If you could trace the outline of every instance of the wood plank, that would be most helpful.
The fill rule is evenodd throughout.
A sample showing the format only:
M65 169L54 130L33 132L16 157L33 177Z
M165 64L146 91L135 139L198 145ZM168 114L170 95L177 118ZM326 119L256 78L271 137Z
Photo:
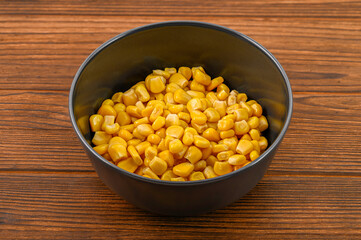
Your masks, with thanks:
M45 0L34 2L22 2L20 5L18 1L3 2L0 6L0 14L23 14L32 15L36 14L57 15L96 15L135 16L171 16L184 17L184 12L191 16L209 16L228 17L239 16L252 17L256 16L265 17L307 17L338 18L342 17L355 18L359 18L361 14L361 6L359 1L355 0L346 2L334 0L322 1L323 0L301 1L291 1L285 0L268 2L259 0L245 4L236 0L229 0L225 3L220 1L210 0L206 4L189 0L185 0L181 2L168 0L166 1L150 1L142 0L135 3L129 0L120 2L116 1L107 1L107 5L100 1L77 1L75 2L63 1L52 2Z
M235 203L223 209L207 214L195 217L185 217L179 218L158 216L141 210L129 204L108 190L94 174L62 174L40 173L34 173L8 174L0 173L0 182L5 184L0 184L0 239L75 239L103 238L140 239L206 239L215 237L225 239L237 239L241 236L251 239L356 239L361 235L361 178L330 177L326 179L322 177L274 176L267 176L247 195Z
M34 16L30 18L22 15L12 16L0 15L0 43L0 89L68 90L78 68L88 55L103 42L120 33L135 27L154 22L178 19L175 17L171 18L159 17L153 18L149 17L135 18L109 16L105 18L101 16L54 16L50 21L48 16ZM325 92L361 92L360 74L361 62L361 47L359 43L361 38L361 19L350 20L346 19L302 19L295 18L290 21L285 21L281 19L274 19L267 21L261 18L249 19L240 17L235 19L219 18L208 18L202 17L193 20L208 21L226 26L241 32L253 38L270 50L278 59L284 67L289 76L294 91Z

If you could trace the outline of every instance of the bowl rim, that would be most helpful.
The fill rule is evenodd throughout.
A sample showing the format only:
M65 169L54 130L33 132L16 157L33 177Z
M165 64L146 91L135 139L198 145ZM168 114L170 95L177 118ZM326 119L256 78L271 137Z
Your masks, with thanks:
M68 110L73 129L75 130L77 136L81 142L98 160L131 178L147 183L172 186L190 186L207 184L213 182L217 182L225 180L246 170L264 160L266 156L276 148L281 142L290 124L293 110L293 96L290 82L284 69L275 57L263 46L251 38L235 30L217 24L198 21L186 20L179 21L168 21L153 23L131 29L119 34L105 42L98 47L86 58L77 71L73 79L69 93ZM226 33L246 41L255 47L268 57L275 65L281 74L286 85L288 102L289 102L288 111L282 129L272 144L255 160L243 167L237 170L227 174L213 178L201 180L180 182L176 181L170 181L153 179L141 176L137 174L126 171L109 162L96 152L86 140L78 127L75 119L73 106L75 89L80 76L83 71L90 62L103 50L112 44L121 39L128 36L142 31L169 26L190 26L208 28Z

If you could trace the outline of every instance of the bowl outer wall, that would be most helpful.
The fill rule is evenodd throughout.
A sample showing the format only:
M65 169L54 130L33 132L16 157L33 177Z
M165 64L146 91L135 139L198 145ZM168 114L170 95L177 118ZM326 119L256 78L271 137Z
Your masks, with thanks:
M105 184L125 199L139 207L162 214L171 215L193 215L222 207L237 200L255 186L264 174L272 158L288 127L292 111L292 93L286 74L278 62L268 51L251 39L239 33L220 26L192 21L193 22L168 22L141 27L121 34L105 43L92 53L79 69L76 75L70 92L69 105L70 114L73 126L81 142L92 162L98 174ZM261 157L245 167L222 177L189 183L167 182L148 179L127 172L114 166L102 158L93 150L89 144L90 137L89 130L83 123L87 121L89 115L93 114L103 100L116 91L126 89L136 82L141 80L151 69L168 66L194 66L203 64L211 76L220 75L225 77L231 87L244 90L252 98L260 102L268 112L271 129L268 133L268 138L272 144ZM139 43L139 36L134 39L134 35L146 33L147 37L152 36L152 31L157 30L155 34L165 31L168 26L172 32L180 26L181 33L191 30L197 40L202 34L223 33L229 38L235 38L243 44L245 54L255 53L254 59L249 58L240 68L236 60L226 67L224 63L228 58L222 58L223 62L217 62L217 55L220 51L203 55L204 49L200 50L190 58L185 57L175 58L170 61L166 61L164 51L164 43L156 45L154 50L162 52L158 57L155 53L149 54L142 59L125 63L127 70L114 70L115 59L104 56L104 51L108 50L114 54L119 54L116 44L131 36L134 45ZM82 90L86 85L87 79L91 79L92 88L95 92ZM263 73L259 73L255 78L252 74L257 66L266 68ZM266 78L277 79L276 83L268 84ZM149 53L150 49L146 47L136 51ZM213 41L225 37L215 34ZM110 74L104 75L110 68L114 69ZM229 45L223 49L230 54ZM121 86L113 83L117 78ZM194 39L185 41L190 45ZM212 41L202 39L209 45ZM206 33L199 33L198 30L206 30ZM126 53L131 50L120 49ZM247 80L239 76L248 76ZM266 85L260 88L259 84ZM175 50L174 54L181 52Z

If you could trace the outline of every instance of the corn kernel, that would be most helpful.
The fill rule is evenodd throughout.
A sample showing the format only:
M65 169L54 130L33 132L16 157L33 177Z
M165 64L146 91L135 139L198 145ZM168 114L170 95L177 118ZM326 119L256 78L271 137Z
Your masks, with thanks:
M205 160L201 160L199 161L194 164L194 171L203 171L206 166L207 166L207 162ZM203 159L203 156L202 157Z
M135 130L134 124L130 124L126 125L120 126L120 129L124 129L130 131L128 132L133 132L134 128Z
M247 140L240 140L237 146L236 152L237 151L239 153L243 155L247 155L249 153L253 150L253 143L252 145L251 141Z
M159 93L166 89L165 85L166 81L166 80L163 76L155 75L153 75L151 74L147 76L145 80L145 85L148 91L149 91L152 93ZM123 98L124 100L124 95Z
M146 167L145 169L144 167L143 174L149 176L150 178L160 180L160 178L154 173L150 167Z
M121 126L127 125L131 123L131 119L128 113L124 112L119 112L116 118L116 122Z
M230 137L232 138L227 138L223 139L223 144L227 146L228 146L229 150L231 150L235 152L236 152L236 148L238 144L238 140L237 137Z
M195 110L191 112L190 113L190 114L192 121L193 122L197 124L202 125L206 123L207 121L207 116L203 113L201 111Z
M160 116L158 116L154 121L152 125L152 127L154 130L158 130L162 128L165 124L166 123L166 119L164 117Z
M225 131L230 129L233 128L234 124L234 121L231 119L223 119L218 121L218 125L217 125L219 130L221 131Z
M172 92L169 92L165 94L164 97L164 102L167 104L175 104L174 97Z
M235 95L229 95L227 101L228 106L230 106L234 105L238 106L237 101L237 99Z
M118 132L120 129L120 125L117 123L113 123L115 124L107 125L105 127L105 129L104 129L107 134L112 134L110 135L117 133L118 133Z
M125 106L134 105L135 105L135 104L138 100L138 98L134 90L135 89L129 89L128 91L124 92L123 97L123 104L124 102Z
M142 114L140 109L138 107L134 106L127 106L126 108L126 112L127 112L129 116L137 118L142 118Z
M161 180L171 181L172 178L177 178L177 175L174 174L172 170L168 170L164 172L161 177Z
M156 175L162 175L167 169L167 164L164 160L160 158L155 156L151 161L150 160L149 166Z
M205 130L202 134L203 137L210 141L213 141L217 142L221 139L220 138L218 131L212 128L209 128Z
M98 114L103 116L110 115L116 117L117 115L116 111L114 109L111 105L102 105L99 109L97 113Z
M223 144L217 144L213 146L212 150L214 154L216 154L220 152L229 150L229 147L227 145Z
M207 74L203 72L199 69L195 69L195 71L193 73L193 77L194 81L196 81L201 84L208 86L210 83L211 85L211 79Z
M150 100L150 95L148 91L145 86L146 85L140 84L142 85L138 85L135 89L135 93L140 101L142 102L146 102Z
M173 93L174 96L174 92L179 89L181 89L181 88L178 84L174 83L169 83L166 88L166 92L169 93Z
M192 75L192 72L190 68L188 67L181 67L178 69L178 73L182 74L188 81L191 77Z
M253 145L253 149L259 153L259 155L261 151L259 143L257 140L252 140L251 142Z
M252 150L254 151L251 151L249 156L251 161L252 161L256 160L259 156L259 154L256 150Z
M147 141L150 142L152 144L158 145L161 140L161 139L158 135L154 134L150 134L149 136L148 134Z
M238 108L240 109L236 109L234 112L235 117L236 115L236 121L248 120L248 114L247 110L243 108Z
M183 112L181 112L177 114L180 120L182 120L186 122L187 123L189 123L191 119L190 114Z
M136 127L136 128L139 134L140 134L145 137L148 137L149 135L154 133L154 131L151 125L149 124L141 124ZM133 133L134 135L134 130Z
M116 144L120 144L124 146L125 147L127 147L128 144L127 143L123 138L115 136L116 137L112 137L109 141L108 144L109 142L109 147Z
M261 151L263 151L267 148L268 144L268 142L266 138L262 136L261 136L259 141L258 141L260 148Z
M167 128L171 126L178 126L180 125L180 121L178 115L176 114L169 114L165 119L165 127Z
M217 154L217 159L220 161L225 161L229 159L233 154L234 156L234 152L230 150L228 151L223 151Z
M130 172L134 173L138 167L138 165L134 163L133 159L131 158L127 158L127 159L119 161L117 164L118 167L127 171Z
M213 105L215 101L219 100L216 95L215 92L210 92L206 94L206 97Z
M189 175L189 180L191 181L204 180L205 178L204 174L202 172L199 171L191 173L190 177Z
M152 146L151 145L149 142L145 141L146 142L140 142L139 144L135 145L135 147L137 151L140 155L144 154L146 149Z
M260 131L257 129L251 129L249 132L250 137L251 135L252 140L257 140L257 142L260 138Z
M259 118L254 116L254 117L249 118L247 122L250 128L253 129L258 128L259 124Z
M169 113L177 114L183 111L184 107L184 105L182 104L167 104L168 110L171 112Z
M110 99L105 99L102 103L102 105L109 105L113 107L114 106L114 102Z
M246 110L247 110L248 116L249 117L251 117L253 114L253 108L250 108L252 107L248 104L244 102L240 102L241 107Z
M185 132L183 136L182 142L186 145L190 146L194 141L194 137L192 133L188 132Z
M191 96L186 93L183 89L179 89L174 92L174 100L176 103L187 104L190 99L191 101Z
M180 73L176 73L172 75L169 80L169 83L175 83L181 87L181 88L185 88L188 84L189 83L185 76L184 76Z
M104 119L102 115L98 114L93 114L92 116L91 114L89 121L90 121L90 125L92 132L100 131L101 129L101 127L103 123L103 119Z
M123 98L122 100L123 94L123 92L119 92L115 93L112 97L113 98L111 98L114 103L123 103Z
M192 99L188 101L187 105L187 109L190 113L195 110L198 110L202 109L202 103L200 99L198 98L192 98Z
M161 138L165 138L166 135L165 132L166 131L165 128L161 128L159 129L154 133L157 135Z
M211 155L206 159L206 161L207 165L212 167L213 170L213 167L216 161L217 163L218 160L215 156Z
M109 154L110 153L106 153L101 156L110 162L113 163L114 163Z
M121 144L112 144L114 145L110 145L108 149L108 152L114 162L117 162L123 159L126 159L128 156L127 150L125 146Z
M205 98L205 94L203 92L191 90L187 90L186 93L193 98Z
M259 119L259 125L258 127L260 132L261 132L265 131L268 127L269 125L266 117L262 115Z
M225 90L222 90L217 93L217 98L222 101L227 99L229 95Z
M245 156L240 154L236 154L232 156L228 159L228 163L232 165L244 165L247 161Z
M244 134L248 133L250 128L249 127L248 123L244 120L239 121L235 122L235 127L234 125L235 133L235 134L239 136Z
M107 132L101 131L96 131L92 140L92 143L97 146L98 145L100 145L108 143L109 141L112 137L111 135L106 133Z
M102 155L106 153L107 153L109 144L103 144L99 145L92 148L99 154Z
M139 166L143 164L143 161L139 154L134 146L130 145L127 149L135 164Z
M197 135L195 135L194 138L194 145L200 148L206 148L210 147L210 142L205 138L201 136Z
M226 114L226 109L227 105L225 101L221 101L217 100L213 102L213 104L214 110L215 108L218 113L219 113L220 117L224 117Z
M113 107L117 114L122 111L125 111L126 110L126 106L122 103L118 103L113 106L115 107Z
M212 166L207 166L203 171L203 173L207 180L208 179L213 178L218 176L214 171Z
M158 152L157 148L150 146L149 148L148 146L145 150L145 157L151 160L156 156L157 156Z
M177 153L173 154L174 158L174 159L179 160L185 160L184 157L184 156L188 149L188 147L189 146L183 145L183 147L181 151ZM179 161L178 162L179 164Z
M216 174L218 175L222 175L232 172L233 168L227 161L220 162L216 161L218 162L215 162L213 169Z
M173 167L174 163L174 158L172 154L169 150L163 150L165 151L161 151L158 155L158 157L159 157L165 161L167 162L168 167Z
M179 164L173 167L173 173L178 176L183 177L188 177L190 173L194 170L194 165L188 162L184 162L184 163Z
M166 135L171 136L175 138L179 139L183 136L184 130L181 126L178 126L174 125L176 126L171 126L166 129Z
M245 93L240 93L238 94L237 95L237 102L246 102L248 97L247 96Z
M217 92L219 92L223 90L227 93L229 94L230 92L230 90L228 86L222 83L223 84L220 84L217 88Z
M149 120L152 122L154 122L157 118L163 114L163 106L160 104L156 104L154 107L154 108L149 117Z
M191 125L193 129L194 128L197 132L197 134L202 134L208 127L209 126L205 123L206 124L198 124L193 121L191 121Z
M173 68L165 68L164 71L166 71L170 73L171 75L177 72L176 68L172 67Z
M205 116L206 115L209 122L218 122L220 118L220 114L218 112L215 108L207 108L204 112Z
M136 146L142 142L140 139L132 139L128 141L127 140L127 145L131 145Z
M185 154L185 156L184 157L193 164L197 163L202 158L202 154L201 149L200 151L197 147L193 146L190 146Z
M171 75L170 72L161 70L159 69L155 69L157 70L153 70L153 74L156 75L162 76L166 79L169 79Z
M223 77L216 77L218 78L214 78L208 86L207 89L207 91L211 91L216 88L221 84L225 81L224 80Z
M172 141L169 144L169 151L174 154L176 153L180 153L178 152L182 151L183 147L183 143L178 139L176 139Z
M252 139L248 133L246 134L245 134L239 139L242 140L247 140L251 141Z
M190 88L191 90L205 93L205 89L206 90L204 85L201 84L196 81L191 81L190 86Z

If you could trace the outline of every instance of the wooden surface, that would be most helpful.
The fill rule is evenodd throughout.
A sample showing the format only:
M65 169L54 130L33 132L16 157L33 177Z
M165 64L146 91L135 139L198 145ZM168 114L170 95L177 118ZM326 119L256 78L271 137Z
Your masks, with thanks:
M64 1L0 1L0 239L242 239L361 239L361 1L316 0L304 1L240 1L234 0L186 1ZM111 192L98 178L72 130L68 115L68 91L74 75L82 62L100 44L123 31L149 23L181 19L205 21L226 26L246 34L270 50L283 66L290 79L294 95L294 114L289 130L265 177L249 194L230 206L202 216L178 218L158 216L138 209Z

